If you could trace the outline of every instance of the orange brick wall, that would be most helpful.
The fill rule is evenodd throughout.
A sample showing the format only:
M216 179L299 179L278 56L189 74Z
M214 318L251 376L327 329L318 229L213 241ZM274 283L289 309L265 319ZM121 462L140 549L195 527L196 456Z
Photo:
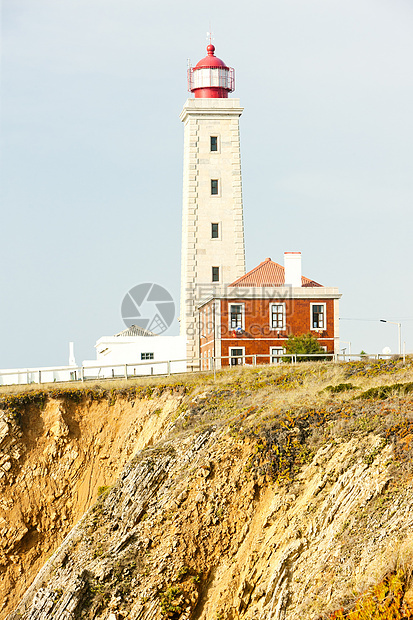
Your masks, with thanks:
M252 355L263 356L266 357L257 357L257 363L268 363L271 347L283 347L286 340L290 334L299 335L310 332L317 336L321 345L326 346L328 352L334 352L334 299L321 300L314 297L314 299L285 299L281 300L257 299L224 299L220 300L221 312L220 325L218 325L219 317L217 317L217 330L221 340L221 357L229 356L229 348L245 348L245 355L251 357L245 361L252 364ZM214 316L212 310L213 301L201 308L201 355L214 356L213 332L214 328ZM229 304L243 304L245 309L245 332L236 336L229 326ZM270 303L277 303L285 303L286 311L286 329L278 331L270 329ZM311 328L311 303L326 304L326 329L319 334ZM222 360L222 365L227 365L229 360ZM204 361L203 366L207 367Z

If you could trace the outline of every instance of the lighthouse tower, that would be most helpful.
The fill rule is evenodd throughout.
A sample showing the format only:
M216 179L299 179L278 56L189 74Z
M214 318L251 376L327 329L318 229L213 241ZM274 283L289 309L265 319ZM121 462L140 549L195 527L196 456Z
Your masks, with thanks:
M180 117L184 125L184 153L181 288L181 335L187 337L187 356L193 358L199 357L199 326L197 318L197 307L199 302L219 288L231 283L245 273L245 253L240 150L239 119L243 111L238 99L229 99L227 94L234 91L234 70L214 55L215 48L211 43L207 48L207 56L188 70L188 89L196 96L187 100Z

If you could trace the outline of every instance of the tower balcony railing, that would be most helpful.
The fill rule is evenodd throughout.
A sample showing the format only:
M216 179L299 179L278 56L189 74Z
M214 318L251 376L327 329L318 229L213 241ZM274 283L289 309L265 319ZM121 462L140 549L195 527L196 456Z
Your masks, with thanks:
M205 67L197 69L190 67L188 70L188 91L192 91L201 88L222 88L230 92L235 91L235 72L233 68L227 67Z

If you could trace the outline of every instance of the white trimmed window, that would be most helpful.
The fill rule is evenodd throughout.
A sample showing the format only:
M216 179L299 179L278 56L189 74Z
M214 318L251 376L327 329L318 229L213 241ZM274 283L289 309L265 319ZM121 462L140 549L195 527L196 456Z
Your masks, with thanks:
M141 355L141 360L153 360L154 358L154 353L152 352L142 352Z
M214 239L219 239L220 237L220 227L219 223L211 223L211 238Z
M205 334L209 334L211 333L212 313L212 309L210 305L207 306L206 319Z
M230 364L231 366L238 365L242 365L245 357L245 347L242 347L238 348L230 348Z
M206 321L207 323L206 314L206 307L201 314L201 336L206 336Z
M229 304L229 329L231 330L240 329L245 330L245 308L244 304Z
M326 330L326 303L311 303L311 330Z
M211 179L211 195L219 195L219 180L217 179Z
M284 330L286 327L286 312L285 303L270 303L270 328L276 330Z
M271 357L271 363L273 364L282 362L281 356L285 354L285 350L284 348L276 347L271 347L270 353Z
M217 152L219 151L219 147L218 136L210 136L210 151L213 152Z

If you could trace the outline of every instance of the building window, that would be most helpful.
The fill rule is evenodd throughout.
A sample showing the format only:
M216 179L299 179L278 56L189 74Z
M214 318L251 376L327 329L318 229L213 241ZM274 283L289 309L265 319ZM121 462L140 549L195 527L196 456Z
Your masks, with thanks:
M325 330L326 322L326 309L325 304L311 304L311 329L318 330Z
M282 348L277 347L273 348L272 346L271 351L271 362L272 364L281 363L283 359L279 356L283 356L285 354L285 350Z
M213 265L212 270L212 282L219 282L219 267L214 267Z
M230 348L230 365L232 366L237 365L241 365L245 356L245 348Z
M229 309L229 326L231 330L244 329L244 304L230 304Z
M218 179L211 179L211 195L218 195L219 188Z
M274 303L270 305L270 325L271 329L284 330L286 326L285 323L285 303L279 304Z
M219 223L211 223L211 238L215 239L219 238Z
M205 334L210 334L211 330L211 322L210 318L211 310L210 306L207 306L206 311L206 317Z
M154 353L152 352L144 352L146 353L141 353L141 360L153 360L154 358Z
M213 152L217 152L218 150L218 137L216 136L211 136L210 139L210 151Z
M205 328L206 322L206 311L204 308L204 311L200 314L201 326L201 337L206 337L206 332Z

